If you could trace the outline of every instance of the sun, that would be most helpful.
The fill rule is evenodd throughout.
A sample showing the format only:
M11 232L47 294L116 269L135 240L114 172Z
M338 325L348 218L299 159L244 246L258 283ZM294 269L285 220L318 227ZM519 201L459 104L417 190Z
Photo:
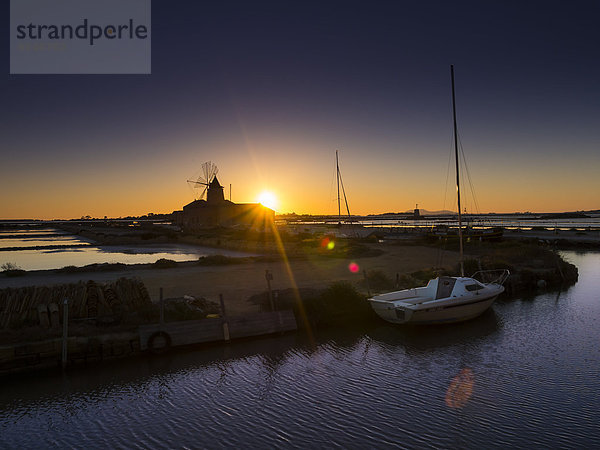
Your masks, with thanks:
M273 193L269 191L264 191L259 194L259 195L257 199L259 203L273 210L276 210L278 203L276 196Z

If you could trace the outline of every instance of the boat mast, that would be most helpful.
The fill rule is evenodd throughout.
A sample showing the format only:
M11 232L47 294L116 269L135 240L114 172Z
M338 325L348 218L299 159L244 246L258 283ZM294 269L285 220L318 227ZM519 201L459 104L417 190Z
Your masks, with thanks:
M338 215L338 220L341 225L341 194L343 195L349 222L351 218L347 199L341 173L339 166L338 150L336 150L336 167L337 189ZM341 193L340 190L340 185L341 187Z
M339 167L338 154L338 150L336 150L336 167L337 187L337 193L338 213L338 220L341 224L341 218L340 197L340 174Z
M458 232L459 236L460 258L460 266L461 276L464 277L464 261L463 246L462 225L461 206L460 189L459 166L458 141L457 130L456 110L455 93L454 70L454 66L450 65L451 73L452 95L453 116L454 132L455 159L456 169L457 205L458 203L458 217L459 227Z

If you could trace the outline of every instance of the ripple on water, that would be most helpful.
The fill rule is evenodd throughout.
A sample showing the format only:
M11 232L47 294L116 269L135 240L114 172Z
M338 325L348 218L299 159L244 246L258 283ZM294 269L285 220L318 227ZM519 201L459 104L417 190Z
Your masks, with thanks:
M0 448L60 447L139 448L293 448L482 448L533 447L600 448L600 376L599 330L600 308L585 294L600 275L600 256L594 256L595 274L560 296L544 294L530 300L513 300L496 303L493 311L479 320L451 327L408 330L385 325L363 332L333 332L313 346L288 336L231 345L227 351L207 350L102 369L69 373L66 377L34 378L13 384L11 392L0 391ZM472 384L457 390L460 401L445 402L449 389L458 379Z

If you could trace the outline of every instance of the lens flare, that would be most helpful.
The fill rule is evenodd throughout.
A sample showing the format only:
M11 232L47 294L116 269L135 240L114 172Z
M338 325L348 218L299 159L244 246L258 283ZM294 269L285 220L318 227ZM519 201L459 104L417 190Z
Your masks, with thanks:
M260 204L269 208L273 210L276 210L278 203L276 196L271 192L269 191L263 191L263 192L259 194L258 199L257 199Z
M350 272L354 273L358 273L360 269L359 265L357 263L353 262L351 262L348 267L350 271Z
M329 250L333 250L335 246L335 242L329 238L327 237L326 237L321 240L320 245L323 248Z
M465 368L461 370L459 374L452 379L445 396L445 402L448 407L455 409L461 409L467 404L472 395L475 382L475 378L472 370L468 368Z

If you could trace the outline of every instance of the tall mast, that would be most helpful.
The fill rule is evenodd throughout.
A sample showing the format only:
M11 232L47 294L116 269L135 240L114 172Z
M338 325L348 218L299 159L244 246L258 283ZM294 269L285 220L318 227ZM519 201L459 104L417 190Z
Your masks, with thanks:
M341 223L341 218L340 197L340 174L339 167L338 154L338 150L336 150L336 167L337 187L337 192L338 212L338 219Z
M455 159L456 169L457 204L458 204L459 239L460 253L460 264L461 276L464 276L464 261L463 246L462 225L461 204L460 189L459 166L458 140L457 131L456 108L455 93L454 70L454 65L450 65L451 73L452 95L453 116L454 132Z

